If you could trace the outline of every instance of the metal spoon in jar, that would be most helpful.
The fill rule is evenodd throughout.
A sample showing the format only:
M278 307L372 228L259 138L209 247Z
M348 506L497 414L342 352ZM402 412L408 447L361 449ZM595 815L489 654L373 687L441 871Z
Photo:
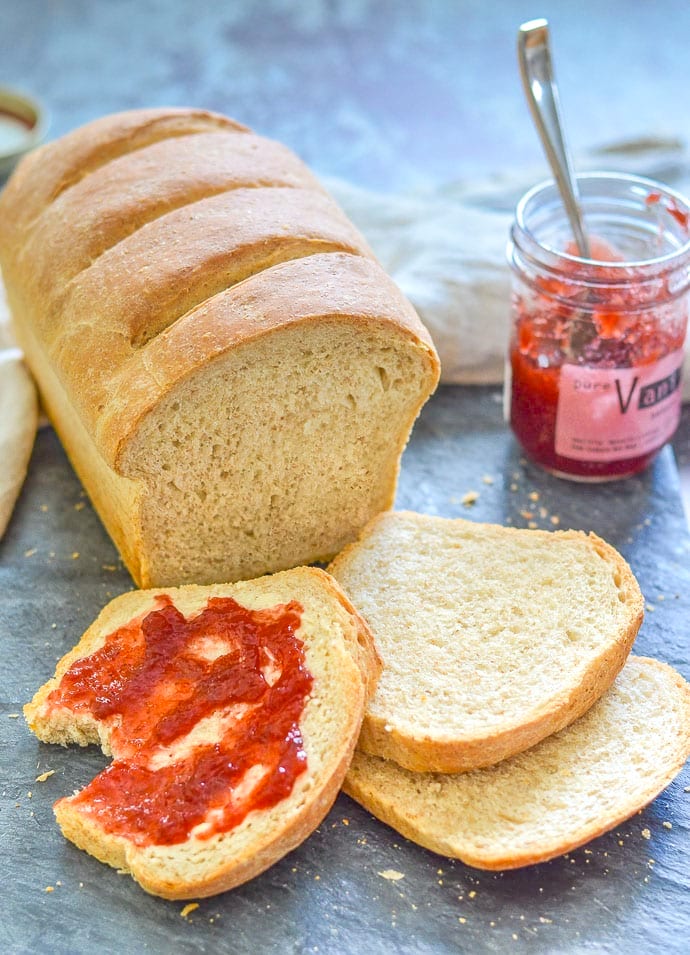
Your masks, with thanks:
M528 104L567 214L578 251L582 258L591 259L590 244L584 227L579 192L564 134L560 113L558 92L553 69L549 38L548 22L543 18L523 23L518 32L518 56L523 84ZM587 346L596 336L597 330L588 311L584 308L571 316L566 351L571 359L578 360Z
M558 91L554 76L549 40L548 22L543 18L523 23L518 32L518 56L522 80L529 107L565 208L580 256L584 258L591 258L590 247L582 219L579 193L568 150L566 146L560 114Z

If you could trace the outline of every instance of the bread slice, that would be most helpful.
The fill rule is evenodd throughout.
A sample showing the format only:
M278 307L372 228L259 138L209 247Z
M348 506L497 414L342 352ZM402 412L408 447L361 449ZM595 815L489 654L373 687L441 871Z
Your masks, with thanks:
M22 162L0 197L0 261L17 336L52 421L77 472L139 587L235 581L334 557L376 513L392 505L401 454L419 410L438 383L440 368L431 339L411 306L379 266L365 240L297 156L226 118L202 111L162 109L126 112L101 119L34 152Z
M365 701L378 676L380 665L369 631L336 584L323 570L300 568L270 577L234 585L131 592L112 600L24 710L28 723L40 740L64 745L98 743L115 761L80 792L56 802L55 813L64 836L102 861L131 874L148 892L173 899L207 896L229 889L260 873L301 842L323 819L339 790L359 732ZM236 621L226 634L222 621L235 610L218 610L217 598L231 599L250 612L251 623ZM276 643L267 633L287 620L293 628L295 646ZM189 629L174 652L182 614ZM298 696L289 695L290 680L297 680ZM295 779L281 783L292 767Z
M579 717L607 689L625 662L643 616L643 599L634 576L620 554L596 536L573 531L553 532L525 530L401 512L381 515L368 525L358 542L346 549L329 568L369 623L384 663L384 672L366 713L358 748L416 771L461 772L492 764L529 747Z
M651 659L631 657L608 692L579 720L530 749L492 767L461 774L420 774L407 771L391 762L357 752L345 781L345 791L381 820L424 847L482 869L511 869L547 860L578 847L623 822L655 798L682 768L690 752L690 687L670 666Z

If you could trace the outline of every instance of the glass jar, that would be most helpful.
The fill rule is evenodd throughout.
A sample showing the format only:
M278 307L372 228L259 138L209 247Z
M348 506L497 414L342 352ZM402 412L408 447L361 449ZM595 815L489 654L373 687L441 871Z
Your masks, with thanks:
M511 427L529 457L554 474L581 481L603 481L630 476L644 469L677 428L681 403L680 379L687 322L690 275L690 202L674 191L651 180L623 174L594 173L577 177L591 258L580 257L554 181L535 186L518 204L508 249L513 278L512 325L506 380L506 399Z

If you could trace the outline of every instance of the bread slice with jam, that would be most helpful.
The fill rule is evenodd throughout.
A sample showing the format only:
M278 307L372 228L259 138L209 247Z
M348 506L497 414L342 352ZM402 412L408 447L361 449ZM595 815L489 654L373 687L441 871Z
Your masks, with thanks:
M54 812L65 837L100 860L129 873L149 892L171 899L197 898L225 891L262 872L305 839L327 813L343 781L360 728L365 705L378 677L380 664L369 630L335 583L323 570L301 568L234 585L195 586L125 593L108 604L77 646L58 663L56 674L24 709L29 726L43 742L100 746L114 761L81 791L57 800Z
M344 550L329 568L370 626L385 668L367 709L358 748L368 754L392 760L411 771L456 773L490 765L528 748L578 718L606 691L624 664L643 618L643 599L636 579L621 554L594 534L526 530L405 512L385 513L369 523L358 541Z

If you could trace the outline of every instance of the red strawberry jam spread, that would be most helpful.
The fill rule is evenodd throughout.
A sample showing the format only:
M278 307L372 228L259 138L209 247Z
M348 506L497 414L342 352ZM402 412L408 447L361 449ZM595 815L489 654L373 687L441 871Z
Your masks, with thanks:
M687 314L685 301L674 297L665 277L636 282L635 265L622 266L620 257L605 243L591 236L593 264L566 257L558 274L535 276L533 288L513 297L514 323L510 351L511 388L510 421L514 433L530 457L551 471L584 479L596 480L633 474L643 469L675 430L680 413L680 372Z
M154 610L109 634L102 648L72 664L48 699L47 706L90 715L109 728L114 761L69 802L111 834L127 838L139 846L178 844L191 835L204 839L238 826L250 811L270 808L289 795L307 763L299 722L314 680L306 667L303 643L295 635L300 625L302 608L296 601L262 610L247 610L230 597L210 598L205 608L186 619L167 596L161 596Z

